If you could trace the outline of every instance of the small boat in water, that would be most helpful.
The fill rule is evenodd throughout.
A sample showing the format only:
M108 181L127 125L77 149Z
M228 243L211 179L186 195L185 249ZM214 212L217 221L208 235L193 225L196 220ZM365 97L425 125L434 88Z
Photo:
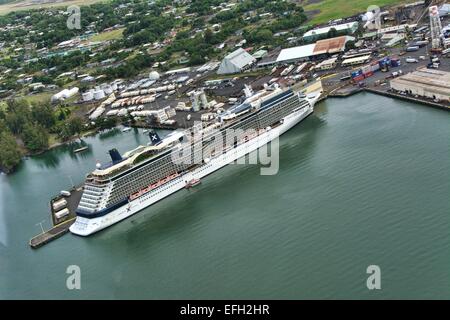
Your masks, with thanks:
M187 183L185 187L187 189L192 188L190 187L194 187L200 184L201 182L201 180L199 179L193 179L188 182Z
M73 152L76 153L82 152L88 150L88 146L83 146L85 147L81 147L79 148L74 150Z
M131 128L130 127L126 127L122 129L122 132L127 132L131 131Z
M149 132L149 130L148 129L144 129L142 132L145 134Z

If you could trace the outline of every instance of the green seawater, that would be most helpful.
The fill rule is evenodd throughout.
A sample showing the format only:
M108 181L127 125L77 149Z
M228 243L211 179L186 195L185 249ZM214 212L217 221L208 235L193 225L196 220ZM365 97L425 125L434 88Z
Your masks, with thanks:
M203 179L202 184L190 190L183 190L123 221L87 239L69 234L35 251L28 246L29 238L40 231L38 223L44 220L44 227L50 227L48 200L61 190L82 182L86 173L94 168L96 160L108 161L107 150L115 146L122 153L148 141L142 132L112 132L85 139L91 148L87 153L72 154L73 146L64 146L23 162L15 174L0 177L0 298L85 299L143 298L148 299L333 299L450 298L450 114L444 111L365 93L344 99L329 99L317 105L315 113L280 138L280 170L275 176L261 176L259 165L230 165ZM68 265L78 265L81 271L81 290L68 290L66 285ZM367 290L368 265L378 265L381 269L381 290Z

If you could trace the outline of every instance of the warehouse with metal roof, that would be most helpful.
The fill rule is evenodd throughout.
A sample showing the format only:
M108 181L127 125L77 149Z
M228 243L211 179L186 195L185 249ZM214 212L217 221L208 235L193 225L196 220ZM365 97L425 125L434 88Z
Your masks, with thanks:
M217 72L219 74L228 74L239 73L247 69L253 65L256 61L256 59L241 47L233 52L227 55L222 61Z
M303 60L308 60L311 55L312 57L314 52L315 44L311 44L309 45L299 46L285 49L281 50L281 51L277 59L277 62L281 62L285 63L298 61Z
M441 101L450 101L450 72L446 72L434 69L421 68L417 71L401 76L390 81L390 88L399 92L403 92L433 99L437 99Z
M345 51L345 46L348 41L354 41L355 37L344 36L333 38L317 41L316 43L307 45L284 49L280 53L277 59L277 63L287 63L299 61L308 60L312 57L324 55L329 55Z
M358 28L358 22L352 22L348 23L330 26L311 30L307 32L303 35L303 39L306 41L313 41L322 37L327 36L328 32L332 29L334 29L341 34L344 33L348 34L352 34L355 33Z

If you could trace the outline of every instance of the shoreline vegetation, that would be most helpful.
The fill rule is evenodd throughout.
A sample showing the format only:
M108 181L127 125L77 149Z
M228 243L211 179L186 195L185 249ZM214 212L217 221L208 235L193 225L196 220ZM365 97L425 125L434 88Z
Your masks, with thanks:
M29 103L24 100L8 100L4 109L0 111L0 171L7 174L13 173L17 167L25 157L41 154L59 146L72 143L78 140L82 141L82 138L115 127L119 122L119 118L108 118L102 119L96 123L87 123L85 119L77 115L73 114L70 108L63 105L53 106L48 102Z

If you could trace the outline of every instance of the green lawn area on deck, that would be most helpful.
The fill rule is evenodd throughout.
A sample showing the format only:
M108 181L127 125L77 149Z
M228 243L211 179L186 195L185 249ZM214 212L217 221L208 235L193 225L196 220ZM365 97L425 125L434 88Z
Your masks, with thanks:
M367 9L370 5L376 5L381 7L385 6L396 5L406 3L410 3L414 1L408 0L324 0L319 2L310 4L304 7L305 11L320 10L320 12L313 16L312 20L308 23L317 24L325 23L331 20L340 19L360 13L365 13Z
M123 37L123 32L125 28L121 28L114 30L100 33L95 35L91 37L90 41L92 41L97 42L113 40L120 39Z

